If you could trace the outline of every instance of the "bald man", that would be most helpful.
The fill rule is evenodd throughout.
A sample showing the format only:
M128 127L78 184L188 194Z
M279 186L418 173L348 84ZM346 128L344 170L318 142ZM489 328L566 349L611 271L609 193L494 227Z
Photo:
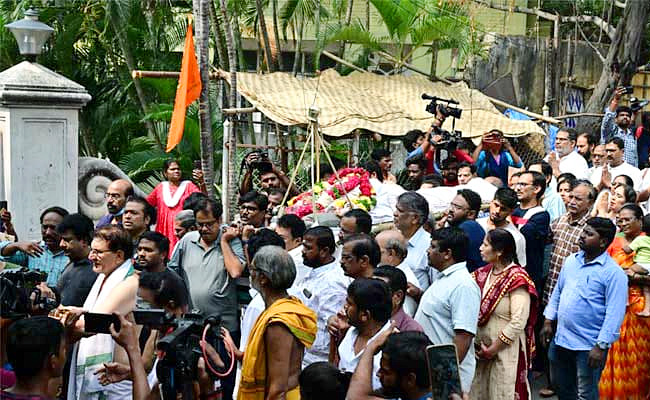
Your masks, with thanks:
M124 179L117 179L110 183L105 193L105 197L108 211L108 214L102 217L97 223L96 228L99 228L106 225L122 225L122 216L127 197L128 197L134 194L134 189L130 182Z
M376 241L380 247L381 255L380 265L383 265L395 267L403 271L406 276L408 285L407 296L403 306L404 310L408 315L413 316L417 308L417 300L421 296L422 292L420 284L412 269L406 264L406 257L408 253L408 242L399 230L387 230L379 233L376 237Z

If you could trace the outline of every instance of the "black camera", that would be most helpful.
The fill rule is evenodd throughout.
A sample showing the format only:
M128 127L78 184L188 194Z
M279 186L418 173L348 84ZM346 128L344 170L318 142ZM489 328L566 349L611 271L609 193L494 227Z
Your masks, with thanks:
M159 339L156 346L159 352L156 374L161 387L162 400L176 399L178 394L182 395L184 399L192 399L192 381L197 379L198 372L197 368L198 360L203 354L200 343L205 332L205 341L213 347L226 365L231 364L231 358L220 336L221 318L217 316L210 316L205 318L197 314L187 314L180 318L161 310L136 310L132 313L136 324L148 326L153 328L164 327L170 327L174 330ZM218 378L212 372L208 367L208 373L214 378ZM207 364L211 360L205 360ZM218 370L213 365L213 369Z
M259 170L261 172L268 172L272 170L272 165L267 152L253 151L246 155L244 161L248 159L250 155L254 154L258 155L257 156L256 160L249 163L250 168Z
M458 105L460 103L452 99L446 99L433 96L423 93L421 97L425 100L432 100L426 107L426 111L434 115L436 115L439 111L445 118L452 117L456 119L461 119L462 109L454 107L450 104Z
M46 313L56 308L58 304L57 300L42 296L40 290L36 287L42 282L47 281L48 274L42 271L32 270L24 267L17 269L6 269L0 273L0 315L4 318L16 319L27 317L35 309L41 310Z

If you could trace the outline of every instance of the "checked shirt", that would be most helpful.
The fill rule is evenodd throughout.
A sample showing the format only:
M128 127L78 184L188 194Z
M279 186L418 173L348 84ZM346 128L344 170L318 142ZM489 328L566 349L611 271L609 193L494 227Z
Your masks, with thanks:
M589 211L584 216L574 221L570 220L571 216L568 212L553 222L550 226L553 236L553 250L551 256L549 272L543 295L543 303L547 304L555 287L563 264L567 256L580 250L578 244L578 240L587 221L590 218Z

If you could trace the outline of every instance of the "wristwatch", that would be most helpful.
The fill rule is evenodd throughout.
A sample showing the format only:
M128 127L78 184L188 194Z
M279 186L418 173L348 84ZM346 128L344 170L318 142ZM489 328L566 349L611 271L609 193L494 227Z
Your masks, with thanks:
M605 342L598 342L596 345L602 350L608 350L610 346L610 344Z

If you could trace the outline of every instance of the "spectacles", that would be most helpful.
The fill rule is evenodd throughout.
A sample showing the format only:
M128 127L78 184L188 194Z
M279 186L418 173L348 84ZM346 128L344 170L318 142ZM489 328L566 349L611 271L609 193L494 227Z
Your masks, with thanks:
M92 249L92 247L88 255L90 255L103 256L104 254L113 252L113 251L109 249L105 250Z
M214 220L204 222L200 222L196 221L196 224L198 228L207 228L211 229L217 221L216 219L212 219Z
M123 196L122 195L118 193L104 193L104 198L107 199L118 199Z

